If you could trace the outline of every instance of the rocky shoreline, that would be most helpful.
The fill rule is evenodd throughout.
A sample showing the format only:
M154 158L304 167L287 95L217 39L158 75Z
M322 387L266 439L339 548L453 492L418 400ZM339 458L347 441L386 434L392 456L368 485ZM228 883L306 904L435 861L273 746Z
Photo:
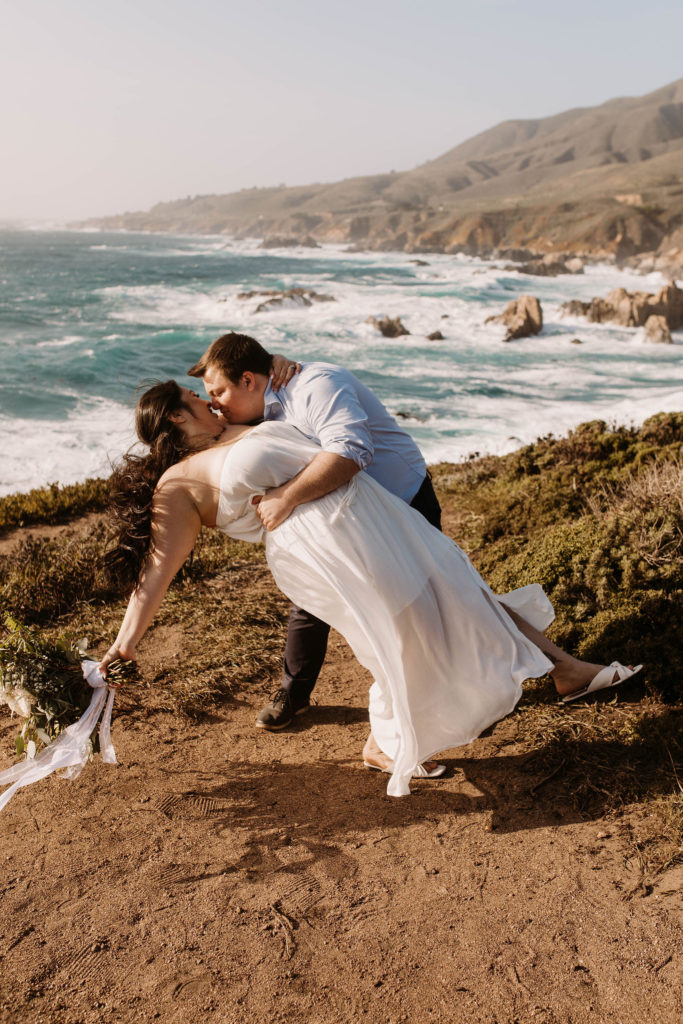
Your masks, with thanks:
M319 249L323 244L346 245L350 252L403 252L423 256L431 254L464 255L505 261L508 269L532 276L552 276L581 273L586 265L603 262L645 274L658 271L671 279L683 278L683 227L677 227L678 217L656 223L638 210L625 211L618 204L607 202L591 212L592 227L587 231L578 231L569 214L571 204L562 204L562 208L540 207L526 212L494 211L450 217L446 225L429 210L414 210L412 214L337 217L331 214L305 218L300 231L296 218L266 222L260 214L255 221L229 218L212 220L210 224L156 207L147 213L119 215L86 222L103 230L117 230L190 234L222 234L237 241L256 237L264 250L303 248ZM176 204L160 204L165 208Z
M199 195L155 205L152 209L91 220L86 224L110 230L162 231L174 234L222 234L239 239L259 238L263 249L345 244L355 250L458 254L505 259L524 264L529 274L561 273L574 260L610 261L646 272L659 271L671 277L683 277L683 78L644 96L615 98L592 108L575 108L546 118L505 121L471 138L413 170L290 187L244 189L230 194Z

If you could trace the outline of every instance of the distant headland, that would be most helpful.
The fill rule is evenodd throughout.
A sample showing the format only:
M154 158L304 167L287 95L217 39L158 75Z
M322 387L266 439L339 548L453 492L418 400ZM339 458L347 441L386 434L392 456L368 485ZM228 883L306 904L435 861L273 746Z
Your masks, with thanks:
M131 212L82 222L79 226L178 233L223 233L237 238L260 237L266 247L336 243L369 250L463 253L525 261L546 254L573 254L635 265L645 270L658 269L675 276L683 274L683 83L683 78L642 97L613 99L593 108L577 108L542 119L505 121L411 171L353 178L330 184L246 189L233 194L196 196L156 205L146 212Z

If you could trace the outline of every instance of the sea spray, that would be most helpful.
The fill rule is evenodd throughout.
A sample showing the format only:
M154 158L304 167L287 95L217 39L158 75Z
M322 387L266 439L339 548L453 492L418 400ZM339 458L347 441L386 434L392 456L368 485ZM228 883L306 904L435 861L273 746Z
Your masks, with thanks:
M490 262L463 256L428 255L423 266L404 253L349 253L333 247L262 252L254 241L238 242L223 238L116 233L35 231L0 233L0 278L4 288L0 311L0 433L3 455L0 471L0 493L5 494L55 481L69 482L108 472L111 461L133 442L132 415L136 387L145 377L185 379L185 370L213 338L231 328L253 334L269 348L304 360L321 359L344 364L375 390L432 462L460 460L474 451L503 453L546 433L559 433L592 418L638 423L654 412L683 409L683 366L680 331L673 346L647 345L640 331L560 317L560 304L570 298L588 299L617 287L655 290L662 282L658 274L644 278L606 266L588 266L585 274L533 279ZM500 329L483 322L522 292L537 294L543 304L545 325L541 336L503 346ZM333 297L332 302L257 312L258 298L239 299L241 292L302 287ZM399 316L411 334L386 340L366 319L383 315ZM437 329L444 340L426 340Z

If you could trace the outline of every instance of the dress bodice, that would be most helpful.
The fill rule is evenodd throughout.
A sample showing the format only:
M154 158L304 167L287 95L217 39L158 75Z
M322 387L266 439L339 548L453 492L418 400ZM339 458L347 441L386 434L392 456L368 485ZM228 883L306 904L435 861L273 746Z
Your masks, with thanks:
M221 473L220 492L216 526L233 538L251 542L260 542L265 534L263 526L251 499L281 485L295 476L322 450L317 443L305 437L298 429L283 421L263 422L228 449Z

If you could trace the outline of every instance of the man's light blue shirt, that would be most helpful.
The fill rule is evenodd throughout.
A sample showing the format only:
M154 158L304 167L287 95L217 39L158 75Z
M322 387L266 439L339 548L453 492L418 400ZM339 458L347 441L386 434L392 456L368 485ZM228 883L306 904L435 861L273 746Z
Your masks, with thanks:
M284 420L298 428L303 434L319 443L323 451L330 452L352 460L392 493L409 503L414 497L426 476L426 465L418 447L406 432L402 430L377 397L350 372L338 366L321 362L303 363L301 372L276 393L268 383L264 397L264 420Z

